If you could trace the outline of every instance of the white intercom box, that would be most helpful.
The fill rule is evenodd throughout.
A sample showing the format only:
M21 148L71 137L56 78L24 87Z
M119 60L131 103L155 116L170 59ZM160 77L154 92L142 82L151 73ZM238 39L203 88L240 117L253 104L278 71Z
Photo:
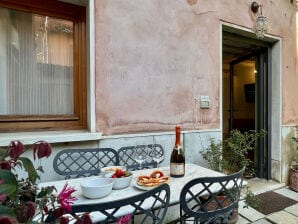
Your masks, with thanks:
M200 108L202 109L206 109L210 108L210 97L208 96L201 96L200 99Z

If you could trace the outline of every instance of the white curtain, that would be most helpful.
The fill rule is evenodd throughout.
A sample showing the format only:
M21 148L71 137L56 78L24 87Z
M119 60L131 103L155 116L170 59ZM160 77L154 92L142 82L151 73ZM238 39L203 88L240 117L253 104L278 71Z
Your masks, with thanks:
M23 12L0 8L0 83L0 115L65 115L74 113L73 84L73 26L72 22Z

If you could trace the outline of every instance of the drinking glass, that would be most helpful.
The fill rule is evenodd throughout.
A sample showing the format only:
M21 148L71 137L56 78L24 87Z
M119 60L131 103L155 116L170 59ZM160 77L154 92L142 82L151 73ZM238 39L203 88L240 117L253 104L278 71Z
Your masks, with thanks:
M159 164L164 158L162 151L163 150L161 150L157 147L156 146L155 138L153 136L152 154L151 152L152 157L152 160L156 162L157 164L157 169L159 166Z
M147 160L148 154L148 149L146 145L137 145L135 148L134 156L134 160L139 164L139 168L141 171L142 167L142 164Z

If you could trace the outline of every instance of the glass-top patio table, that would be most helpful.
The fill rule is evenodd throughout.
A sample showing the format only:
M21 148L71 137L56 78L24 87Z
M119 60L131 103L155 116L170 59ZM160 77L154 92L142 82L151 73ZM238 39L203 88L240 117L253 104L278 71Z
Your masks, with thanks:
M79 199L73 204L96 204L100 203L113 201L133 196L144 192L145 191L135 186L135 182L137 177L141 175L149 175L153 170L157 170L157 167L152 169L145 169L141 170L133 171L133 177L131 185L127 188L118 190L114 190L107 196L103 198L95 199L88 199L83 196L81 190L80 183L87 178L95 178L93 177L88 177L73 179L56 181L40 183L38 187L54 185L56 188L59 193L67 181L69 186L74 187L77 191L72 195L77 197ZM223 176L224 174L200 166L195 164L185 164L185 177L175 178L171 177L169 182L170 190L170 206L173 205L178 204L181 190L186 183L195 178L202 177L208 177ZM158 170L162 170L165 175L169 176L170 172L169 167L159 167ZM121 215L125 215L129 213L129 211L125 214L118 214ZM92 219L95 218L92 214ZM144 204L144 208L147 206Z

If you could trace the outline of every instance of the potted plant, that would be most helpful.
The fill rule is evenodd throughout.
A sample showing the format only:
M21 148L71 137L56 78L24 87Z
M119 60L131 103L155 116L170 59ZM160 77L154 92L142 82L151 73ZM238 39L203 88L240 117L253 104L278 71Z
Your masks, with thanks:
M210 146L206 150L199 152L202 156L208 163L208 165L211 169L228 174L237 172L246 166L245 175L246 177L250 177L255 175L255 171L253 166L253 162L248 158L248 153L253 150L257 139L265 135L265 131L258 132L253 130L243 133L238 130L232 130L228 138L223 141L217 141L214 139L210 139ZM245 198L245 207L251 206L256 208L260 204L259 200L253 193L247 185L244 190ZM238 219L238 211L235 211L235 216L231 219L229 223L235 223Z
M71 204L77 199L71 194L76 190L66 184L63 189L58 195L53 193L56 191L55 186L49 186L39 189L39 188L36 182L39 178L39 172L43 172L42 166L35 167L30 159L21 155L27 150L21 141L11 141L7 149L0 149L0 223L6 223L10 224L19 223L44 223L44 220L52 209L59 211L54 215L56 215L58 223L68 223L68 218L62 215L67 211L71 211ZM40 159L49 157L51 153L51 145L44 141L40 141L33 144L33 156L35 161L36 158ZM85 220L89 219L91 218L86 216ZM23 176L19 174L23 172Z
M293 140L296 144L296 148L293 161L292 162L290 167L289 176L289 188L293 190L294 191L298 192L298 137L292 137ZM296 126L296 134L298 130L298 126Z
M261 137L263 137L266 133L262 130L259 132L253 130L245 132L241 132L238 130L232 130L230 133L228 138L223 141L216 141L213 139L210 140L210 146L204 151L199 152L206 161L207 161L210 168L217 171L226 173L228 174L237 172L246 166L245 175L248 176L255 176L255 171L253 166L253 162L248 157L249 152L253 150L255 146L256 141Z
M63 224L72 223L90 224L92 221L88 213L84 213L74 217L71 219L68 215L72 210L72 203L78 199L72 195L76 190L66 183L58 195L55 186L48 186L40 188L36 182L40 178L39 173L43 173L43 169L40 164L36 169L33 163L29 158L22 156L27 150L21 141L11 141L7 149L0 148L0 223L11 224L24 223L37 224L46 222L46 220L52 223L59 223ZM33 144L33 160L47 158L51 155L52 149L50 144L44 141L39 141ZM131 218L130 214L119 218L118 224L127 224Z

